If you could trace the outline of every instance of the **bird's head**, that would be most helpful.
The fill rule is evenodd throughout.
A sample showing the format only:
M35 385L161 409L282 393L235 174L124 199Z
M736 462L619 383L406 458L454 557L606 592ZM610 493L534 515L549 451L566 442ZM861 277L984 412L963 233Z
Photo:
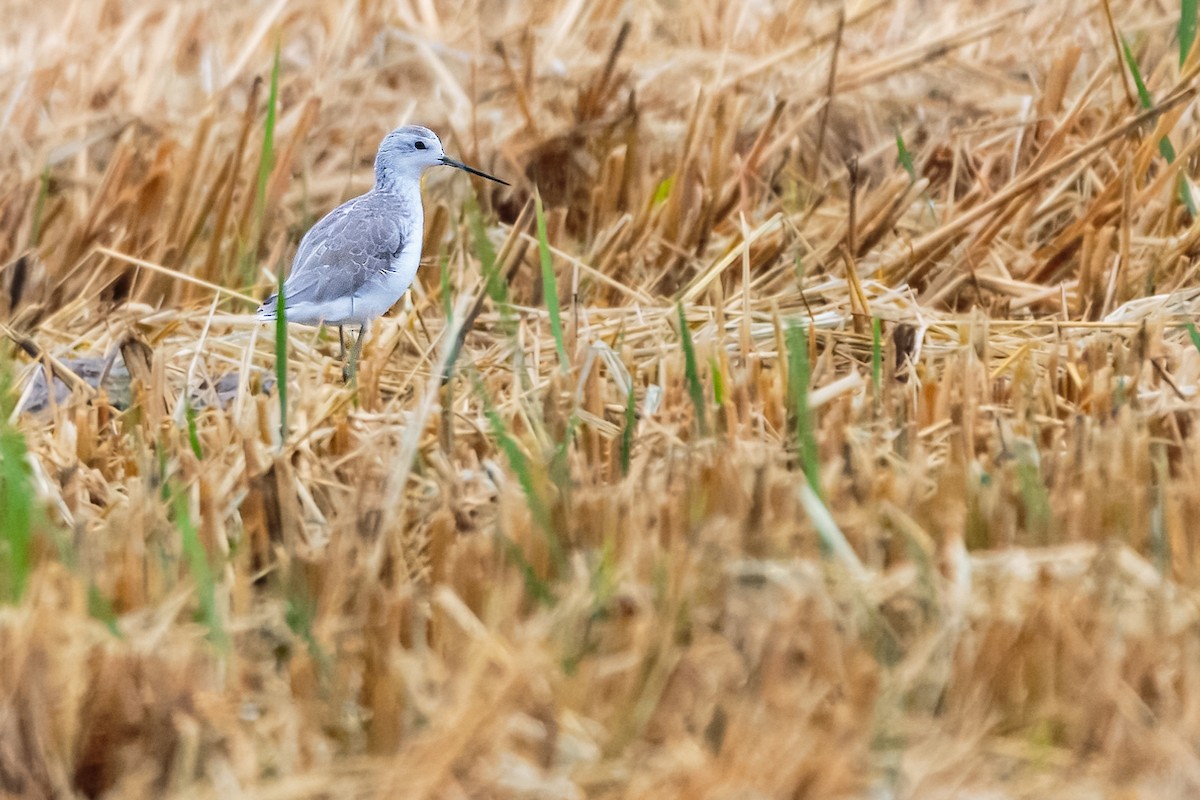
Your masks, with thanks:
M426 168L440 165L451 166L505 185L510 185L504 181L446 156L441 142L437 135L427 128L416 125L406 125L390 132L382 141L376 159L376 174L379 181L402 179L417 180Z

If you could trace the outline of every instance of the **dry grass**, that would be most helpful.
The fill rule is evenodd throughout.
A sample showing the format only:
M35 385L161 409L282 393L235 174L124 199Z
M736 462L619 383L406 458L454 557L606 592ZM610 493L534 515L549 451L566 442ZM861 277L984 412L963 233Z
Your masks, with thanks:
M1183 326L1196 315L1200 233L1179 196L1200 139L1194 97L1200 54L1180 65L1174 3L994 2L833 2L541 3L223 2L10 1L0 40L0 316L13 380L0 430L0 791L24 797L1188 797L1200 792L1200 546L1199 348ZM431 125L463 159L515 183L511 190L442 173L427 180L426 267L406 302L375 328L355 390L341 382L335 342L306 328L291 331L287 433L281 442L272 332L249 315L316 216L366 187L381 134L406 120ZM567 363L551 334L534 214L534 190L543 198ZM270 72L277 41L281 62L272 167L258 193ZM1123 36L1157 105L1145 112L1117 46ZM489 297L483 266L491 250L507 291ZM897 161L898 138L914 160L912 177Z

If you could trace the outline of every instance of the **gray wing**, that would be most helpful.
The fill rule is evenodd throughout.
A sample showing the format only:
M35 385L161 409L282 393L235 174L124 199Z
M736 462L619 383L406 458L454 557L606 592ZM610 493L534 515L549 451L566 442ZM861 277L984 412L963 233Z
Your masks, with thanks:
M318 303L341 297L357 295L368 283L381 279L390 271L393 260L401 251L409 235L403 222L403 210L394 199L369 193L344 203L317 222L302 239L284 287L287 306L297 303ZM277 294L272 294L263 304L261 311L273 311Z

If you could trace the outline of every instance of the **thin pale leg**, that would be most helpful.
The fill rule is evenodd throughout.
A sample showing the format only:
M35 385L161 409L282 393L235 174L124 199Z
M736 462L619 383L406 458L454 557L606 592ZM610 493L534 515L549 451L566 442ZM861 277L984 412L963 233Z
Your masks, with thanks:
M363 343L368 329L368 323L363 323L360 327L359 333L351 349L349 359L347 380L351 382L356 382L359 357L360 357Z

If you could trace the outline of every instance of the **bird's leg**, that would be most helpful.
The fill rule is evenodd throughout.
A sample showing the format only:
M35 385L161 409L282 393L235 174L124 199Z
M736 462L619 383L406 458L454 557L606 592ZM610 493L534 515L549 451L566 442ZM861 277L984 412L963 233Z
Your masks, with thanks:
M368 326L365 322L360 327L359 333L351 349L349 359L347 380L352 383L356 383L358 363Z
M344 333L344 326L338 324L339 338L339 360L345 358L347 353L345 344Z

